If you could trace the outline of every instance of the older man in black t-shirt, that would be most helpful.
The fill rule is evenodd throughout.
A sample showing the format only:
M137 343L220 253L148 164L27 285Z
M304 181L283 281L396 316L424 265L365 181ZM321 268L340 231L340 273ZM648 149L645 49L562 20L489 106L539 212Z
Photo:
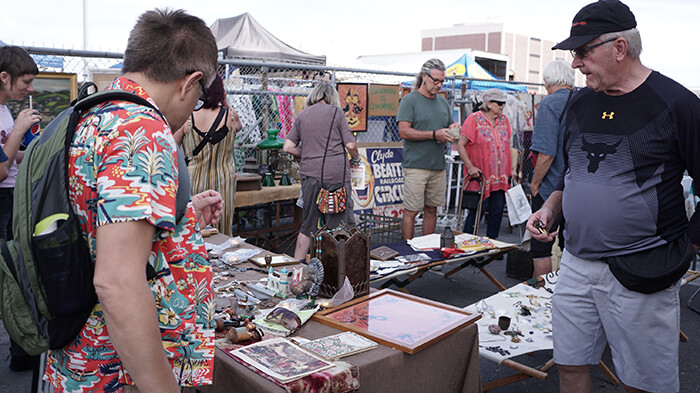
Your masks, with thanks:
M641 41L634 16L627 6L616 0L605 0L585 6L574 18L570 36L553 49L571 49L574 57L572 65L586 75L587 87L574 96L567 114L564 148L565 158L565 177L558 188L528 222L528 228L536 239L546 241L556 234L541 233L534 225L539 219L546 227L563 211L566 221L564 232L566 244L553 303L554 360L559 367L561 392L591 392L592 388L588 365L598 364L606 344L610 345L617 373L628 391L676 392L680 390L678 377L679 289L685 258L649 258L650 252L678 247L691 256L700 243L700 214L695 214L688 224L680 181L685 169L696 179L700 173L700 99L676 82L644 66L640 61ZM621 275L614 262L624 259L633 273L642 273L651 266L661 276L681 265L680 274L664 287L648 291L635 287Z

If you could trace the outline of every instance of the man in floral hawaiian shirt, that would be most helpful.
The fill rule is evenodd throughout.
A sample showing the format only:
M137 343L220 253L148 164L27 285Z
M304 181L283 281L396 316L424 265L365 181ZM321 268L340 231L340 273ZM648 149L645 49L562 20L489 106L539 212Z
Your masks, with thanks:
M135 392L180 392L181 387L212 384L214 350L212 274L199 228L203 225L216 221L223 206L220 195L213 190L193 196L182 218L176 214L179 172L176 145L171 132L183 124L214 77L217 64L216 41L203 21L182 11L156 10L142 14L131 32L122 67L123 75L115 80L110 88L130 91L151 102L158 110L124 101L111 101L84 112L70 147L70 196L72 207L80 219L83 235L87 237L95 266L94 281L99 301L77 338L65 348L49 352L44 378L50 381L58 392Z

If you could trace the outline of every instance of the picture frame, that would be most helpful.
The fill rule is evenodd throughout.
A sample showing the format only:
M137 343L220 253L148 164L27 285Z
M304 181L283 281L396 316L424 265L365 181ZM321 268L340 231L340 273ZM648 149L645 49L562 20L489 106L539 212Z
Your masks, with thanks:
M33 108L38 110L42 116L41 127L42 130L61 112L69 107L71 102L78 96L77 74L73 73L43 72L39 72L34 79L33 83L34 91L26 96L21 102L15 101L8 102L14 118L23 109L29 108L29 96L32 97Z
M399 255L400 253L386 246L381 246L371 250L370 255L371 258L379 260L384 261L391 259Z
M343 331L351 331L389 347L411 354L415 353L448 336L458 330L481 319L481 315L452 306L389 289L385 289L356 299L339 306L318 312L311 317L316 321Z
M97 87L98 91L104 91L107 87L111 86L115 78L119 77L121 74L121 69L103 69L101 70L94 70L91 77L92 81Z
M352 132L363 132L367 131L368 106L368 84L356 83L339 83L336 85L341 105L341 108L345 114L349 127Z

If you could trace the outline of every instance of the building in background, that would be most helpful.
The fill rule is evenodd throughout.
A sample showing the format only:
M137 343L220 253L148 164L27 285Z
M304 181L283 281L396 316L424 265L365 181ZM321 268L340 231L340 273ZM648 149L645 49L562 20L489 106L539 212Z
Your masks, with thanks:
M547 64L557 58L571 62L572 58L568 51L550 50L556 44L554 40L539 38L507 31L503 22L491 23L465 24L458 24L451 27L421 30L421 48L422 52L465 50L505 55L508 61L505 65L486 56L474 56L475 60L487 70L497 77L509 80L538 83L542 83L542 71ZM585 79L583 75L576 72L576 86L585 86Z

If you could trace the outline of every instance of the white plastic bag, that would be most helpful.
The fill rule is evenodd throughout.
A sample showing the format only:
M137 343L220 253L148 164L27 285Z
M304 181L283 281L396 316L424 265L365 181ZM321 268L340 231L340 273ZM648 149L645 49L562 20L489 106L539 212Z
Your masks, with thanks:
M338 306L354 298L354 291L350 282L346 275L343 285L330 300L333 307Z
M506 201L509 220L511 225L517 225L527 221L532 213L531 207L523 189L521 184L518 184L506 191Z

